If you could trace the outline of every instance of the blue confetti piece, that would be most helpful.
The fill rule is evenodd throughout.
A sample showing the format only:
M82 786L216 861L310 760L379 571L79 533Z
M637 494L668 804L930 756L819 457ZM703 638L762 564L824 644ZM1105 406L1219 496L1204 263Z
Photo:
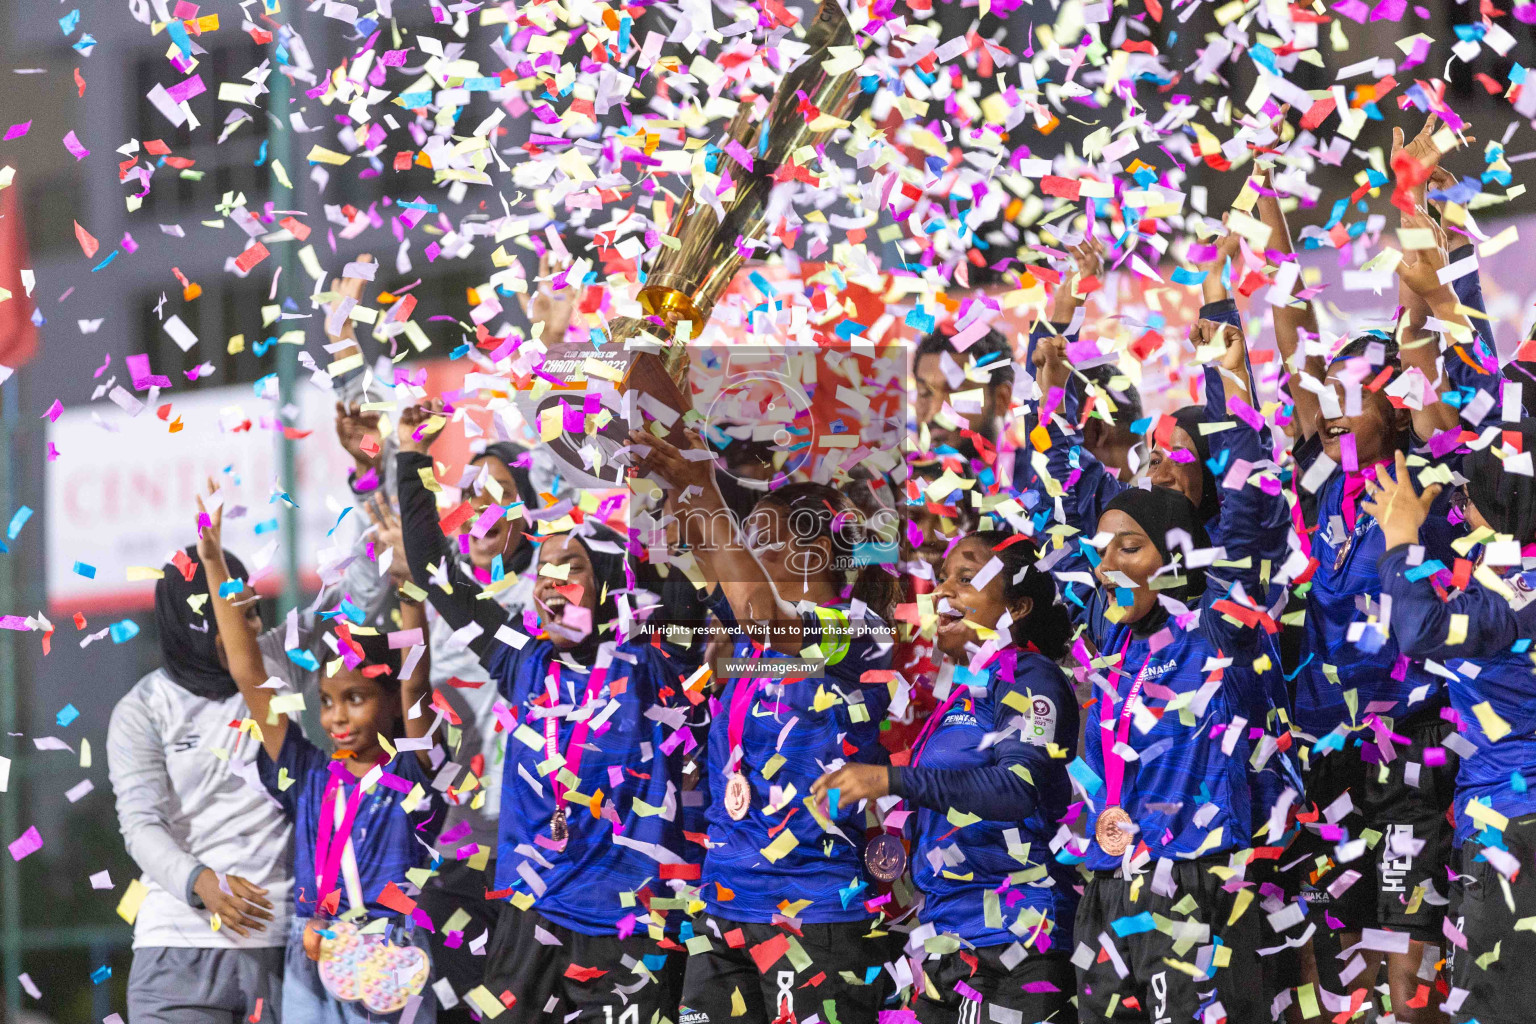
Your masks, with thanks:
M928 313L919 305L905 315L905 324L920 332L931 333L936 325L936 318Z
M491 568L492 582L498 582L505 578L505 570L503 562L503 557L499 552L493 559Z
M258 157L253 166L260 167L265 164L267 157L267 149L269 140L263 139L259 148Z
M103 269L115 260L121 250L115 248L109 256L91 269L91 272L94 273Z
M96 576L96 568L86 563L76 561L73 566L74 573L88 579L94 579Z
M1117 936L1123 937L1152 931L1156 929L1156 924L1150 910L1142 913L1119 918L1110 923Z
M1176 267L1171 276L1175 283L1188 286L1200 285L1208 275L1208 271L1198 271L1183 267Z
M277 518L273 518L256 524L254 528L255 534L259 536L266 533L275 531L279 529L279 522Z
M364 624L366 620L366 614L354 604L346 600L342 600L339 606L341 614L354 623L358 625Z
M166 26L167 33L186 59L190 60L192 56L192 48L189 34L182 20L173 18Z
M863 332L869 326L849 319L846 319L839 323L836 329L836 336L843 340L849 340L854 336Z
M318 671L320 667L318 660L311 651L300 649L290 649L285 652L290 661L309 671Z
M76 720L79 716L80 712L72 703L68 703L56 713L56 722L59 727L66 727Z
M402 105L408 109L428 106L432 99L432 93L428 91L418 91L400 94L399 98Z
M1067 771L1078 783L1083 792L1090 797L1098 793L1103 785L1103 780L1080 756L1067 765Z
M341 524L348 514L353 511L354 506L347 506L338 517L336 523L327 532L327 537L330 537Z
M434 214L438 212L438 206L432 203L409 201L401 201L396 205L406 208L420 210Z
M616 47L619 53L623 53L629 49L632 26L632 20L630 16L626 15L620 18L620 25Z
M7 533L8 539L15 540L26 523L33 516L33 511L30 507L22 505L15 513L10 521Z
M71 11L65 16L58 20L61 30L65 36L72 35L79 24L80 20L80 11L77 9Z
M219 597L227 599L233 597L241 593L244 588L243 581L236 579L230 579L221 584L219 588Z
M1513 792L1522 794L1528 792L1528 785L1522 774L1518 771L1511 771L1510 785Z
M81 39L72 45L72 48L83 53L96 45L96 40L89 34L84 34Z
M140 630L136 623L130 619L125 619L109 626L109 635L114 644L122 644L132 639L138 635Z
M91 972L91 977L94 984L99 985L112 978L112 971L109 965L102 965Z

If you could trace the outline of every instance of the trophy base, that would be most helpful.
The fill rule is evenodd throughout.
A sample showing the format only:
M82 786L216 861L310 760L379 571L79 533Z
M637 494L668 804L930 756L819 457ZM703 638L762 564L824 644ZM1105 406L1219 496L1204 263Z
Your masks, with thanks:
M691 397L685 394L671 376L661 358L657 354L641 352L632 359L620 385L621 391L645 394L678 415L669 426L664 424L664 436L674 445L685 447L683 416L693 408Z

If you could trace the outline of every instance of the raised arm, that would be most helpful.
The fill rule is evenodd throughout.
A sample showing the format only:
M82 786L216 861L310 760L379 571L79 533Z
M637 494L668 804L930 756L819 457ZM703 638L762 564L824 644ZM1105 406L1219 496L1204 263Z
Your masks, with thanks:
M204 567L217 626L227 658L229 671L245 700L258 729L264 750L274 761L279 757L289 724L286 714L273 715L271 708L273 691L264 688L267 676L256 633L242 607L256 597L244 581L232 580L221 543L223 502L209 512L202 496L198 496L199 524L198 553ZM216 490L214 482L209 480L210 501Z
M1273 314L1276 343L1286 368L1292 377L1291 393L1298 441L1315 436L1320 429L1322 420L1320 403L1316 393L1304 385L1303 381L1322 382L1327 372L1322 356L1300 356L1302 334L1315 339L1320 334L1314 304L1308 299L1300 305L1290 304L1275 307ZM1260 183L1261 188L1257 205L1260 220L1270 228L1270 246L1278 253L1294 258L1294 245L1288 223L1277 196L1273 193L1267 172Z
M428 450L442 424L436 412L416 406L401 411L398 432L400 451L397 457L397 484L400 508L399 523L406 559L415 584L424 589L433 606L456 632L476 623L480 630L467 644L487 668L496 649L494 635L507 620L504 610L493 600L480 600L484 588L467 573L461 571L441 528L432 492L428 490L427 480L433 479L433 462Z
M689 459L667 440L642 431L631 431L629 439L637 472L662 476L668 485L666 510L680 518L681 540L693 549L709 592L720 590L741 628L759 644L785 654L797 654L807 639L800 612L780 595L766 569L747 546L717 484L712 459ZM709 451L701 436L692 431L686 432L691 452ZM680 498L685 492L692 495L686 505Z
M403 631L420 630L421 643L407 648L404 661L409 664L411 657L417 658L412 671L400 679L402 712L407 738L418 739L428 736L436 718L426 701L430 700L430 646L428 642L429 625L423 603L402 596L400 602L400 626ZM431 750L417 750L416 755L423 768L431 769ZM412 711L420 702L422 706L415 718L410 717Z

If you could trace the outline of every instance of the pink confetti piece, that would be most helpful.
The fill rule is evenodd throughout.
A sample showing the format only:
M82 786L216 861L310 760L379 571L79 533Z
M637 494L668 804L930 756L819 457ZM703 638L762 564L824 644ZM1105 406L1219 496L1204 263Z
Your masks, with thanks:
M90 151L81 143L75 131L71 130L63 137L63 143L66 148L77 160L81 160L90 155Z
M30 130L32 123L29 119L29 121L15 124L8 128L4 135L3 140L8 141L25 136Z
M43 840L36 827L32 825L19 837L10 843L8 848L14 861L19 861L41 849L44 844Z

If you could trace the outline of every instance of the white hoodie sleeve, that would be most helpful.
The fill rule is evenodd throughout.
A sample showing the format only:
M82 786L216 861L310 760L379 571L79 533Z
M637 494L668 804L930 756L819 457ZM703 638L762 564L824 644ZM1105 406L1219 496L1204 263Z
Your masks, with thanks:
M127 850L143 872L169 894L191 903L191 887L202 866L168 827L172 794L162 741L165 730L155 720L140 691L134 691L118 703L110 719L107 741L109 776L115 794L117 815Z

